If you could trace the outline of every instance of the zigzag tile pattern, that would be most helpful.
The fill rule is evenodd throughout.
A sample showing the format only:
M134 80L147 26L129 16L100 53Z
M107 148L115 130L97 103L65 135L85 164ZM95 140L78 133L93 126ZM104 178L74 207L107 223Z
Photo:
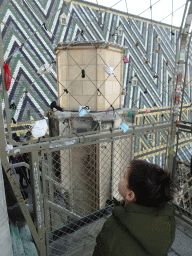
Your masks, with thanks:
M136 101L138 109L153 108L155 104L159 107L169 106L171 97L170 93L171 85L170 80L173 76L175 62L176 40L178 33L178 29L174 28L175 35L171 35L171 28L157 24L152 27L150 22L130 19L108 11L104 12L104 25L98 25L99 9L81 1L74 4L70 2L60 0L56 1L38 0L22 0L20 1L11 1L6 4L3 2L0 3L0 18L2 22L1 26L3 41L3 48L5 61L10 65L12 74L14 78L9 91L9 102L16 102L17 110L10 110L10 115L18 121L38 120L47 109L52 101L57 99L56 68L55 63L53 63L51 74L45 74L41 76L36 71L44 64L54 62L55 58L53 51L58 42L76 40L103 40L115 42L114 35L115 29L120 25L123 29L123 37L117 36L116 42L127 47L127 55L129 59L129 63L125 65L124 72L124 83L123 85L129 95L123 98L123 107L133 107ZM186 146L179 150L178 156L184 161L188 162L190 158L189 150ZM184 103L191 103L192 95L191 86L189 86L184 97ZM68 23L67 27L61 26L59 17L62 13L66 14ZM136 87L132 87L131 79L137 72L138 84ZM186 120L191 120L191 109L188 109L182 117ZM156 41L157 36L163 38L160 45L161 53L156 53L158 46ZM145 121L152 121L161 117L162 111L156 117L147 115ZM188 82L192 76L192 62L190 58L188 72ZM143 137L143 146L145 143L145 148L150 148L150 143ZM162 132L161 139L166 141L167 136L165 132ZM155 162L159 162L160 156L155 156ZM169 120L169 114L165 113L164 118ZM79 35L82 29L84 30L84 35ZM154 74L158 74L158 79L154 79ZM157 147L160 140L155 139ZM164 65L169 60L169 66ZM144 93L146 87L148 94ZM138 40L139 46L135 46ZM192 47L189 54L192 55ZM149 64L145 62L149 58ZM165 157L163 151L161 157ZM186 140L190 142L190 137ZM185 135L181 135L181 139Z

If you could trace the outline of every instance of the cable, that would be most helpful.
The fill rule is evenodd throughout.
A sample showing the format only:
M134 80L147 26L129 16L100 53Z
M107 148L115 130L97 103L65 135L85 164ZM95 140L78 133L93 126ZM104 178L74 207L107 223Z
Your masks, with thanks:
M152 5L151 4L151 0L150 1L150 7L149 7L141 13L137 16L139 16L149 9L151 9L154 5L160 1L162 0L159 0Z

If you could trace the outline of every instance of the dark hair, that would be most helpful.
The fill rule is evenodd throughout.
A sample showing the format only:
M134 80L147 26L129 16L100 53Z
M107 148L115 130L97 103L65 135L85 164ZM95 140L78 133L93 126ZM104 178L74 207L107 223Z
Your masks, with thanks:
M129 178L128 187L131 190L135 193L136 200L135 202L136 204L150 207L159 207L164 205L169 201L173 200L174 190L174 183L171 177L171 174L165 171L161 168L155 164L150 163L146 161L140 160L132 160L131 162Z

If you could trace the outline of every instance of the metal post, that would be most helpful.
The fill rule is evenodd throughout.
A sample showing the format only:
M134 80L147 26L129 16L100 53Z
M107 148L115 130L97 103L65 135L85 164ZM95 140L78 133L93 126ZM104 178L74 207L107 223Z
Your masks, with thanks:
M50 223L49 223L47 214L48 206L47 201L45 195L47 194L46 191L46 179L45 175L46 173L45 158L45 154L43 154L42 159L42 174L43 190L43 201L44 209L45 231L45 236L46 252L46 256L49 256L49 237L50 227Z
M53 170L52 172L53 168L52 169L53 165L52 158L53 153L49 153L51 154L48 154L48 176L51 176L52 178L53 172L52 174ZM54 202L54 189L53 182L51 181L49 181L49 197L51 202ZM51 231L55 230L54 229L54 209L51 207L49 208L50 212L49 210L50 214L50 223Z
M182 94L181 107L179 116L179 120L181 123L181 117L183 106L184 92L186 85L186 79L187 71L188 61L189 53L191 42L192 33L191 33L188 44L188 48L187 53L185 64L185 73L183 87ZM179 129L178 127L177 137L176 142L177 140L176 147L176 152L175 156L177 156L179 140ZM176 164L176 161L175 162Z
M172 126L172 127L169 128L168 134L168 138L166 152L166 157L165 170L168 170L166 171L171 172L172 168L173 159L172 146L174 143L175 134L176 130L176 126L173 121L173 116L174 116L173 112L174 104L174 95L176 88L175 78L177 70L178 51L179 38L177 39L176 48L176 54L175 65L175 69L173 79L173 85L172 92L171 103L170 114L170 118Z
M188 10L188 13L186 17L185 26L183 30L182 26L181 24L179 35L177 39L176 49L176 53L175 70L173 80L173 88L174 86L172 93L171 111L170 116L172 124L172 129L170 132L170 136L169 136L167 148L168 152L168 161L166 167L167 172L172 172L173 166L173 160L174 154L173 156L175 140L176 132L176 125L178 114L178 101L176 104L176 94L177 86L182 84L183 69L183 65L185 64L185 68L187 68L187 57L185 60L185 48L187 43L188 31L191 24L192 6L192 2L190 2L190 6ZM181 35L182 35L180 45L180 51L179 53L178 50L179 40ZM175 77L177 73L177 80L175 83ZM184 92L184 83L183 85L183 94ZM185 78L186 76L186 69L185 71ZM186 4L187 5L189 1L187 1ZM184 15L185 17L185 12ZM183 20L182 23L183 25ZM180 56L179 55L180 52Z
M31 180L32 194L33 206L35 218L34 222L38 233L39 239L39 243L40 245L38 249L39 249L39 251L40 255L44 256L46 255L45 238L44 216L43 211L44 213L43 206L42 198L43 196L41 192L40 176L39 165L39 161L38 152L39 151L35 150L30 153L30 172Z

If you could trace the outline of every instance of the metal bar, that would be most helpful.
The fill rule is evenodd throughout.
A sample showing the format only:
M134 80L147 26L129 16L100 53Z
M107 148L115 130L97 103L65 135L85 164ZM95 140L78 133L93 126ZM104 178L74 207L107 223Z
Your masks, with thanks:
M178 124L175 126L179 128L190 129L191 131L192 127L192 126L182 125L183 124Z
M177 140L176 145L176 149L175 160L176 160L178 150L179 136L179 130L181 129L178 129L178 132L176 134L176 142ZM172 161L174 162L172 163L173 165L173 169L172 167L173 171L175 168L174 168L176 164L176 161ZM175 164L174 165L174 163L175 163ZM175 177L174 178L175 180Z
M44 160L45 157L43 153L42 160L42 174L43 190L43 195L44 195L43 199L44 213L45 229L45 238L46 252L46 256L47 256L51 255L49 253L49 237L50 227L50 223L49 223L47 214L48 208L46 197L47 193L46 188L46 180L48 176L44 173L46 173L45 160L44 162L45 158Z
M119 137L115 137L117 138L109 139L111 138L104 140L101 141L97 140L99 141L95 141L87 142L88 143L81 145L83 144L78 144L78 143L73 145L67 146L67 148L65 146L65 149L76 148L79 147L91 145L96 144L102 143L106 142L111 143L112 141L119 140ZM50 150L46 150L44 151L45 153L56 150L54 149ZM127 137L124 139L129 138L133 138L136 136L132 135L129 137ZM154 151L157 149L155 148L152 150ZM60 150L63 149L61 146Z
M180 124L183 123L185 124L186 123L192 124L192 122L182 121L180 121ZM179 125L178 123L177 125Z
M184 14L182 20L179 33L178 38L182 35L181 34L183 26L183 22L184 22L185 15ZM184 13L186 13L187 7L189 1L187 0L184 11Z
M27 152L31 152L34 150L48 150L52 149L59 150L58 148L60 147L65 148L71 148L70 144L71 145L74 145L74 143L78 143L80 147L81 146L86 145L90 145L86 143L89 141L97 141L101 139L118 137L119 138L125 138L133 136L135 136L138 134L143 134L144 136L144 132L160 130L167 129L171 127L171 123L168 123L160 125L152 124L154 125L138 128L129 129L125 134L121 131L116 132L112 133L108 131L106 133L98 134L91 136L88 135L79 137L75 136L73 140L69 139L60 139L59 141L47 142L38 143L30 145L21 145L21 146L16 148L16 147L13 149L18 149L20 150L20 154ZM10 156L14 154L13 150L12 150L6 155ZM80 138L80 142L79 144L79 140ZM100 141L103 142L104 140ZM57 145L57 147L54 146Z
M113 175L114 163L114 141L112 141L111 144L111 168L110 172L111 170L110 182L111 186L110 187L110 199L112 199L113 193L113 177L114 173ZM114 126L114 122L112 122L112 130Z
M70 212L71 211L74 209L74 204L73 189L73 176L72 172L73 168L72 161L72 149L69 149L69 168L70 178L69 191L68 196L69 198L68 203Z
M48 175L52 174L53 161L52 157L52 153L51 151L48 157L48 164L49 162L48 169ZM54 200L54 191L53 182L51 181L49 181L49 197L53 203ZM54 218L54 211L52 207L50 209L50 225L52 230L54 230L55 221ZM47 205L49 206L48 202Z
M188 64L189 52L191 40L192 34L190 34L189 42L188 43L187 54L185 64L185 70L183 86L182 93L181 107L180 108L179 121L181 121L181 115L183 107L184 93L185 88L186 86L186 82L187 68ZM177 142L176 145L176 149L175 158L177 157L179 142L179 133L180 129L179 128L177 135L176 133L176 138ZM190 4L188 15L191 10L192 6L192 1ZM178 127L185 128L186 128L186 127L187 126L181 125ZM176 161L174 161L173 164L174 165L173 168L173 170L176 164ZM189 129L189 125L187 128L188 129ZM184 43L186 43L185 41ZM182 45L182 42L181 43ZM192 131L191 132L192 134Z
M46 254L45 240L44 235L45 235L44 218L43 202L42 197L41 190L40 177L39 164L38 151L36 150L37 151L33 151L29 154L30 164L30 172L31 180L32 194L33 206L35 218L34 222L38 233L39 238L39 242L40 246L38 249L41 256L45 256Z
M187 54L186 58L185 71L184 80L183 87L182 92L183 90L182 97L180 111L179 117L179 121L181 121L181 115L183 107L184 94L184 90L186 86L186 82L187 68L188 64L189 52L191 41L192 33L191 33L188 44Z
M188 33L185 29L183 35L182 33L180 48L180 57L179 54L178 47L180 35L181 35L182 26L181 26L178 38L177 37L176 51L175 68L173 82L173 87L171 105L171 109L170 116L172 124L172 130L170 131L170 135L168 141L167 148L168 146L168 162L165 169L169 172L171 172L173 167L173 147L176 134L176 122L178 115L178 110L180 109L175 107L179 104L175 101L176 97L176 91L178 84L180 85L182 82L182 77L183 73L182 69L183 69L182 65L184 64L183 59L185 58L184 55L184 51L187 41ZM192 3L190 3L190 5L187 16L188 17L190 13L192 5ZM176 149L176 153L177 155L178 144L177 142ZM185 70L185 74L184 83L186 79L186 68ZM177 80L175 84L175 82L176 72L177 74ZM184 13L182 23L183 25L183 21L185 16L185 11ZM185 63L185 69L187 64L187 59L186 59ZM179 80L178 76L182 76ZM177 138L178 140L179 136L177 133ZM187 0L186 6L188 5L188 1ZM190 24L191 26L191 22L190 20ZM183 93L184 95L184 91L183 89ZM184 84L183 87L184 89Z
M168 126L161 127L163 128L159 129L153 129L153 127L149 128L148 126L143 132L143 129L139 130L131 130L130 132L128 130L126 133L127 135L123 135L122 132L120 132L109 134L98 136L89 136L89 137L84 139L84 144L83 142L79 143L79 139L75 139L68 141L70 140L61 141L51 145L49 149L47 149L49 152L65 148L65 149L69 148L85 146L86 145L90 145L94 143L96 144L97 143L110 142L114 140L124 139L134 137L141 134L144 135L152 131L154 132L159 130L161 131L166 130L170 127ZM127 134L128 132L129 132L129 134Z
M77 214L70 211L65 208L64 207L57 204L48 200L47 201L47 205L53 209L54 209L62 213L64 213L69 216L77 218L77 219L82 218L81 216L77 215Z
M64 135L51 137L45 138L35 139L27 141L25 141L25 145L28 145L37 144L38 141L38 145L41 145L41 143L54 141L56 140L60 140L65 138L69 139L70 138L78 137L74 134L66 134ZM102 134L100 133L106 134L106 132L112 132L109 130L103 130L99 131L95 130L97 131L91 131L82 133L78 133L78 136L86 136L94 134ZM145 127L149 125L149 124L141 124L139 125L135 125L129 126L129 129L133 128L133 129L141 127ZM163 122L159 122L150 124L151 125L153 126L165 124L169 124L171 122L165 121ZM119 131L119 129L118 128L114 128L113 131ZM15 141L15 145L22 145L22 143L16 143Z
M18 167L23 166L29 169L30 169L29 165L25 162L21 162L14 164L10 164L11 169L12 168L14 168Z
M190 130L179 129L177 133L176 131L176 134L180 132L183 132L192 133L192 130L188 131Z
M47 175L44 175L45 179L49 181L50 182L52 182L55 186L64 190L64 187L61 185L56 181L54 179Z

